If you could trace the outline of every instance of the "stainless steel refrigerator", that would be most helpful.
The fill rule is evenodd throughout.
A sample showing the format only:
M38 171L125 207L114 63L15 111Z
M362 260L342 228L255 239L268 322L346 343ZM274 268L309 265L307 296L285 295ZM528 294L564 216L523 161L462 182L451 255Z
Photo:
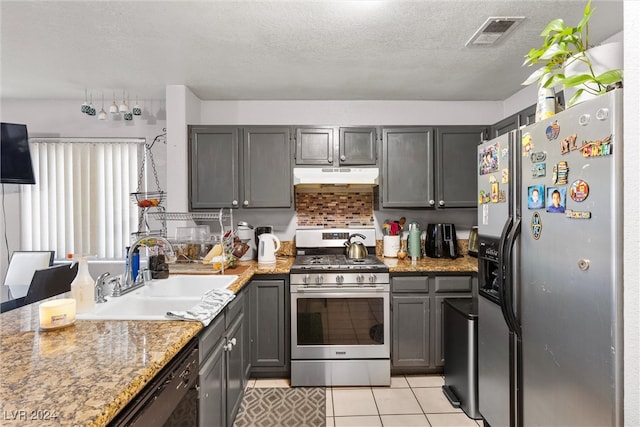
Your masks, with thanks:
M481 144L478 149L478 223L479 255L478 342L479 411L490 426L622 426L622 238L622 143L622 90L618 89L573 107L552 117Z

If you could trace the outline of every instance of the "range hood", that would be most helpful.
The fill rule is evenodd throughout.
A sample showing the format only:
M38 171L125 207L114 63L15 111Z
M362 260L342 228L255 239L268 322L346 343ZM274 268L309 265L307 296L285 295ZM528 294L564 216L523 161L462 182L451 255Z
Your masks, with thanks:
M379 168L355 168L349 167L333 168L330 167L326 168L293 168L294 185L325 186L359 186L370 187L378 185L379 175Z

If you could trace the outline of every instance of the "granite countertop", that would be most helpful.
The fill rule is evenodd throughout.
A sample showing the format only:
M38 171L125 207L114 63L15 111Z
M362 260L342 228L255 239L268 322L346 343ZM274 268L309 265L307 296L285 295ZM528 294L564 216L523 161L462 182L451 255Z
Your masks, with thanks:
M38 313L38 302L0 315L0 424L9 426L30 423L41 425L63 425L106 426L125 405L203 328L199 322L173 321L77 320L74 325L59 330L43 332L39 330ZM390 268L390 272L445 271L477 272L477 260L466 255L455 260L420 259L414 266L411 261L382 258ZM236 268L227 270L224 274L238 274L238 279L228 288L237 293L257 274L288 274L294 260L294 256L278 256L276 266L264 267L253 261L239 262ZM193 264L171 264L170 274L216 274L209 265Z

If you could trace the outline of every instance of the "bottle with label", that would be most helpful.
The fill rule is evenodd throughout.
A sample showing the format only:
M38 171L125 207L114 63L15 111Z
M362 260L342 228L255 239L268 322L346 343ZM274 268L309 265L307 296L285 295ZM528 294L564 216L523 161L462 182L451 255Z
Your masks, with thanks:
M556 112L556 101L555 92L553 88L546 88L541 86L538 91L538 100L537 104L535 121L537 122L542 120L553 116Z
M95 297L94 280L89 273L87 260L84 257L79 259L78 264L78 272L71 284L71 295L76 301L76 313L84 313L92 311L95 306Z

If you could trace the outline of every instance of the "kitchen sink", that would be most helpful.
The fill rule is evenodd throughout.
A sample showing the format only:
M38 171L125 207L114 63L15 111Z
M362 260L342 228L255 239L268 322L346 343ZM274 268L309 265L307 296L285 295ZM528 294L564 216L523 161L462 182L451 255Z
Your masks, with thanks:
M204 275L200 276L192 275L173 275L166 279L155 280L148 282L141 288L119 297L107 297L107 303L97 303L93 311L89 313L76 314L76 319L81 320L167 320L166 313L170 311L184 311L194 307L200 302L203 295L208 291L215 289L224 289L237 279L238 275L219 276Z
M172 275L165 279L155 280L148 282L140 289L132 292L135 295L154 297L201 297L208 291L214 289L225 289L239 277L236 275L225 275L221 276L205 275Z
M76 319L81 320L167 320L166 313L169 311L182 311L187 310L197 305L200 301L200 297L173 297L169 298L157 297L144 297L132 294L130 294L120 297L110 297L106 303L96 304L94 310L89 313L76 314Z

